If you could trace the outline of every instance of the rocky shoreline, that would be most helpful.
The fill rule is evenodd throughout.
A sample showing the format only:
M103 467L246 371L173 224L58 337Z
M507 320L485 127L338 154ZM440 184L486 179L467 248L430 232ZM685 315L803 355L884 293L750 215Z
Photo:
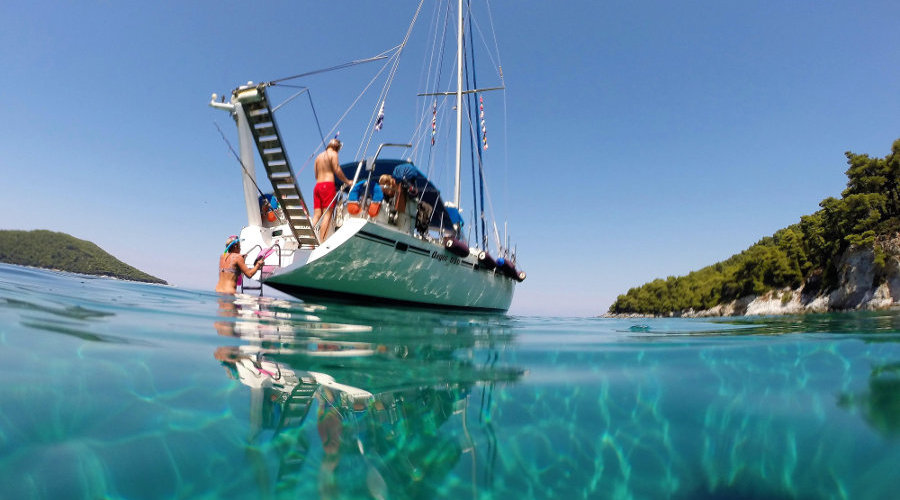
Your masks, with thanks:
M839 287L827 293L808 292L806 288L812 288L808 283L796 289L788 288L770 291L763 294L747 296L703 310L690 309L661 315L623 314L605 314L601 317L627 318L648 317L704 317L782 315L855 310L876 310L889 309L900 306L900 236L874 243L884 255L884 265L876 264L876 252L873 248L851 249L846 251L840 261L839 270Z

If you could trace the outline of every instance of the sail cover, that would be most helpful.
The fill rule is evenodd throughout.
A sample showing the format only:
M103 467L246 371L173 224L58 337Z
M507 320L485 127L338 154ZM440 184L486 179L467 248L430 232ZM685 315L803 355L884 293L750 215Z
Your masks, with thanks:
M430 222L430 226L452 230L453 225L460 223L458 211L454 217L444 206L439 190L409 161L397 159L378 159L375 163L373 170L369 170L369 160L360 175L360 180L366 180L371 179L372 184L376 184L379 177L384 174L390 174L399 182L403 182L416 188L416 198L430 204L434 209ZM348 179L353 179L357 169L358 162L341 164L341 168ZM336 189L340 189L342 182L335 178Z

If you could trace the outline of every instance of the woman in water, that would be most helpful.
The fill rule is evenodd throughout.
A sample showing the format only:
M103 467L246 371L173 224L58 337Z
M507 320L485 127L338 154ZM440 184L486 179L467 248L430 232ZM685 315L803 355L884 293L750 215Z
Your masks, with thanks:
M226 242L225 253L220 257L219 268L219 279L215 291L220 293L235 294L241 273L248 278L252 277L263 265L265 259L258 258L253 268L248 268L245 262L245 257L240 254L240 239L236 236L230 236Z

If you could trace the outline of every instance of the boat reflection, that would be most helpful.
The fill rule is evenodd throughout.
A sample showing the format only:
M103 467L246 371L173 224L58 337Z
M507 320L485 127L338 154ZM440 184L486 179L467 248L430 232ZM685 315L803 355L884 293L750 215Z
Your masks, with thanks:
M314 483L319 497L330 498L347 495L378 498L433 496L447 493L448 483L471 494L477 492L476 463L492 459L488 450L496 449L490 418L493 407L492 392L496 383L515 383L523 371L499 364L499 354L513 339L501 322L487 317L463 322L449 320L447 315L393 311L386 322L384 309L380 320L367 325L325 321L333 312L320 308L299 309L296 303L239 299L220 303L221 319L214 324L219 335L238 338L241 343L217 347L215 357L225 368L229 376L249 388L250 405L248 439L261 491L288 495L303 493ZM477 422L478 436L473 438L469 421ZM471 467L459 463L468 454ZM346 311L337 311L336 317L347 319ZM447 481L451 473L464 481ZM480 458L478 442L487 450ZM478 403L469 407L473 395Z

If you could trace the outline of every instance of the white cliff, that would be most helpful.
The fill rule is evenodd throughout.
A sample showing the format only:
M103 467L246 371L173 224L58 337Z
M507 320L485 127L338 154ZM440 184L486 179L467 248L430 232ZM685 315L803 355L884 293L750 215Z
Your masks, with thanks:
M775 315L842 310L870 310L890 308L900 304L900 237L876 243L877 248L884 253L884 264L880 267L876 261L876 252L872 249L851 249L845 252L839 263L839 287L826 293L807 293L808 283L796 289L773 290L758 296L748 296L704 310L696 311L690 310L680 313L684 317L702 317L748 315Z

